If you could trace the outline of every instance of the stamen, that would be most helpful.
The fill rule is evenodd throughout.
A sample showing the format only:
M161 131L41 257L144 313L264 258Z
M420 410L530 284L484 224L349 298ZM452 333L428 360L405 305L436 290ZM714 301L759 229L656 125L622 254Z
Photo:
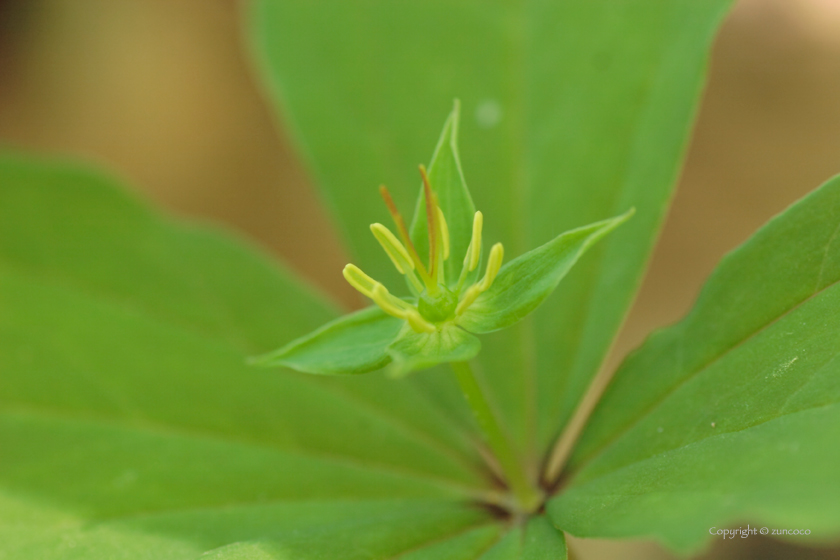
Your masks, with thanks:
M406 274L406 272L414 269L414 264L408 252L405 248L389 229L380 223L373 223L370 227L373 234L379 242L383 249L392 261L394 265L401 274Z
M463 264L471 271L475 270L480 260L482 240L483 214L479 211L476 211L474 216L471 241Z
M502 265L504 249L502 243L496 243L491 249L485 274L481 281L469 287L466 291L456 307L456 315L461 315L472 305L479 295L490 288L498 273ZM476 216L481 215L477 211Z
M426 320L418 311L412 308L413 309L408 310L406 318L408 323L415 332L420 333L430 333L435 332L436 328L435 325Z
M482 291L478 284L474 284L468 288L463 297L456 307L456 315L461 315L469 308Z
M503 247L501 243L496 243L491 249L486 270L485 275L480 284L481 292L485 291L490 288L497 275L502 264L503 256Z
M371 299L385 312L395 317L406 320L409 310L412 310L411 306L405 302L391 295L385 287L380 283L376 283L372 290Z
M372 298L374 288L378 283L353 264L347 264L342 271L346 280L350 285L368 298Z
M437 241L438 229L436 223L436 205L434 195L432 191L425 167L420 164L419 169L423 181L426 213L427 219L427 226L429 245L429 273L432 278L435 278L437 260Z
M394 221L401 239L407 248L417 270L427 287L436 286L424 266L412 242L404 221L385 186L381 185L379 189L382 197Z
M443 251L443 259L446 260L449 258L450 250L450 239L448 226L443 213L439 206L437 208L437 215Z

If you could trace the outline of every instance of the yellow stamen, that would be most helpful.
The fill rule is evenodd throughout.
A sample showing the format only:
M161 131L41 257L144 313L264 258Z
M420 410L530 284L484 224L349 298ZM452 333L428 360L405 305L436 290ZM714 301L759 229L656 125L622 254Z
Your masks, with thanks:
M490 288L498 273L502 264L504 251L502 243L496 243L491 249L485 274L481 281L469 287L464 293L456 308L456 315L461 315L472 305L479 295ZM476 216L481 215L477 211Z
M406 274L406 272L414 269L414 264L407 250L391 231L386 227L379 223L375 223L370 226L371 231L378 241L397 269L402 274Z
M439 206L437 209L437 215L443 252L443 259L446 260L449 258L450 250L450 239L448 227L443 213Z
M397 230L415 265L418 273L427 287L431 290L437 285L426 270L412 242L404 221L386 187L382 184L379 189L382 197L397 227Z
M474 216L471 241L465 258L464 265L471 271L475 270L480 260L482 240L483 214L477 210Z
M381 283L376 283L373 288L371 298L381 309L390 315L402 319L406 319L409 310L412 310L411 306L405 302L391 295L385 287Z
M485 275L480 283L480 288L482 292L490 288L497 275L502 264L504 250L501 243L496 243L491 249L486 270Z
M420 313L412 308L413 309L408 310L406 318L408 323L415 332L420 333L430 333L435 332L436 328L435 325L423 318Z
M364 295L369 298L373 298L373 289L378 283L353 264L347 264L343 270L343 275L348 283L354 288Z
M476 284L469 287L465 292L463 297L456 307L456 315L461 315L469 308L482 291L479 285Z

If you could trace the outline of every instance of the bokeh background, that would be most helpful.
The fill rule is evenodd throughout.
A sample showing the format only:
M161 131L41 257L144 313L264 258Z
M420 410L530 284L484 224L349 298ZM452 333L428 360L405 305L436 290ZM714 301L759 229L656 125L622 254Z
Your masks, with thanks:
M256 241L344 305L360 304L340 275L346 257L281 121L271 112L248 59L243 30L243 3L235 0L0 0L0 143L1 147L80 157L111 169L172 214L224 225ZM840 0L738 0L714 45L709 80L675 199L640 293L610 359L614 365L654 329L678 320L688 309L717 261L775 214L840 170ZM822 548L803 548L762 537L713 542L701 559L840 559L840 547L804 540L796 541ZM654 544L572 540L570 547L578 560L609 558L657 560L672 557Z

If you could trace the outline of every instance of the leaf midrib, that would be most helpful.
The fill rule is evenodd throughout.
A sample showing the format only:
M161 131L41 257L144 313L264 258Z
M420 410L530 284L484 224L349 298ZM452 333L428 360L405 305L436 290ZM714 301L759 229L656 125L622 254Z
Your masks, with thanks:
M96 525L137 521L141 522L155 520L162 517L209 513L228 513L256 508L269 508L275 506L300 505L332 505L379 504L393 504L394 506L420 504L460 504L452 499L438 498L354 498L342 497L338 499L304 499L298 498L261 500L236 502L227 502L223 504L186 507L175 507L167 509L153 510L146 510L109 516L101 516L84 519L78 523L78 527L92 527ZM488 522L481 525L488 525L493 522ZM469 501L462 504L468 505Z

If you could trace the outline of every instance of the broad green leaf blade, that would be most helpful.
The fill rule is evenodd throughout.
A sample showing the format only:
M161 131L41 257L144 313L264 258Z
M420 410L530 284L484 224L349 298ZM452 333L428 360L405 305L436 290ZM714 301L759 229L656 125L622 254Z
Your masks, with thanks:
M221 508L236 504L256 506L267 502L313 500L330 501L339 500L399 498L449 498L458 494L432 478L318 455L304 450L284 449L263 444L238 442L232 438L200 438L186 434L168 434L157 428L123 427L106 420L68 420L69 414L22 412L4 412L0 417L0 431L4 452L0 483L18 496L29 496L34 504L47 503L90 519L110 519L136 514Z
M211 560L273 560L277 557L270 552L264 544L259 542L238 542L203 554L202 559Z
M387 349L394 360L393 371L395 375L400 376L412 371L428 368L438 364L459 361L467 361L475 357L481 349L481 343L476 337L457 327L450 325L431 333L415 333L406 326L404 334Z
M702 84L710 42L730 0L634 0L618 3L611 0L513 3L441 0L375 1L360 5L322 0L258 0L254 10L255 50L273 93L334 213L358 264L376 278L399 280L368 235L367 224L387 218L375 188L385 182L403 209L416 200L416 166L427 159L453 98L461 99L460 155L477 209L484 212L487 242L503 241L508 254L519 255L566 231L636 207L639 213L621 232L587 254L565 280L563 291L548 299L531 319L506 332L490 335L479 358L494 400L530 462L538 464L599 367L631 301L667 207Z
M4 373L0 404L9 407L29 407L74 415L92 415L118 422L147 422L169 429L185 430L213 437L252 441L272 446L329 455L364 464L383 464L417 473L430 469L437 476L454 477L464 484L475 483L475 466L407 421L383 409L366 404L338 385L320 382L308 374L261 371L247 365L241 352L102 300L10 271L0 274L0 333L0 364ZM391 383L392 399L406 401L395 383ZM363 435L357 433L356 426L364 426ZM423 411L419 403L411 407Z
M479 296L458 321L459 325L472 332L485 333L501 329L517 323L539 306L557 287L563 278L585 252L594 244L632 216L632 209L623 215L586 226L561 234L551 241L516 258L502 267L490 288Z
M595 411L570 463L576 473L567 493L554 500L551 510L559 526L581 536L656 535L677 547L690 547L708 537L709 523L720 525L743 520L792 526L803 523L813 530L840 532L840 483L834 467L840 459L836 444L837 406L840 401L840 310L840 178L835 178L770 222L720 264L704 288L694 309L681 323L655 334L623 364Z
M471 507L431 500L305 501L279 504L261 503L158 513L92 521L42 507L34 508L28 504L0 495L4 516L0 529L4 559L21 560L60 558L64 560L87 560L101 558L112 560L135 560L140 557L158 560L264 558L275 560L318 558L372 558L363 555L367 549L383 560L406 549L447 538L454 532L470 531L470 525L487 526L487 515ZM335 552L341 545L346 547L344 553L323 556Z
M377 307L371 307L341 317L327 324L310 334L295 340L279 350L248 360L251 364L259 366L286 366L302 372L318 374L351 374L368 372L384 367L392 360L386 349L395 339L405 321L387 315Z
M471 237L473 218L476 210L465 180L458 150L458 129L460 118L460 103L456 102L454 107L447 119L428 168L428 174L431 187L438 197L438 202L447 222L451 241L449 259L445 262L444 271L449 284L458 279ZM411 228L411 237L419 254L425 263L428 259L428 227L424 192L421 184Z
M572 534L585 537L616 538L653 537L683 552L695 551L711 538L709 530L745 526L810 530L809 536L803 538L791 537L805 547L837 540L840 512L840 490L837 483L837 442L840 438L840 406L830 405L782 416L741 431L727 432L642 460L580 485L575 485L548 506L548 511L554 520Z
M333 514L332 519L312 520L298 528L294 522L270 532L270 536L250 542L226 547L216 552L219 559L237 558L234 554L257 551L273 559L317 560L337 558L351 560L388 560L394 558L415 558L415 554L435 546L435 542L457 540L463 534L477 534L485 539L499 529L483 527L472 531L470 525L486 525L489 520L487 513L468 506L443 503L386 503L380 504L372 503L367 513L364 508L357 511L366 515L356 515L352 508L345 508L341 517ZM450 557L443 552L427 557L443 560Z
M159 216L123 189L114 187L114 180L98 170L64 162L48 162L28 156L0 153L0 256L4 264L89 292L212 338L218 338L250 352L264 350L308 332L335 316L335 310L289 273L263 255L246 249L240 241L210 229L187 226L175 229L169 219Z
M442 541L403 554L402 558L406 560L460 560L468 558L476 558L496 543L504 531L500 525L495 523L490 523L485 526L471 529Z
M517 527L510 531L491 548L478 559L480 560L564 560L568 557L564 534L553 527L544 514L529 519L523 526Z
M560 560L568 558L564 534L553 526L545 516L539 516L531 519L525 528L522 555L522 560L537 560L550 558Z
M457 426L410 383L399 383L377 374L351 379L258 370L245 364L246 356L305 333L330 315L326 308L264 258L222 234L173 224L121 193L112 180L77 166L49 164L12 156L0 157L0 426L0 494L44 514L44 525L35 520L18 541L0 541L3 554L17 545L23 558L97 558L89 551L107 545L130 556L147 545L156 558L184 558L183 550L202 552L241 540L255 540L274 535L274 529L247 529L266 504L293 510L313 501L340 500L362 508L345 516L366 523L365 503L375 499L434 500L446 508L465 512L463 527L486 522L486 515L459 504L485 496L493 484L472 442L478 436ZM216 525L200 519L189 528L142 523L159 514L229 510L233 507L256 508L246 522L222 516ZM427 537L434 540L450 529L448 514L429 514L429 522L446 528ZM0 534L18 532L0 516ZM71 552L66 542L86 544ZM214 533L195 529L204 522ZM50 522L54 514L70 523ZM405 531L397 527L387 538Z
M522 538L522 527L514 527L495 544L495 545L480 556L479 560L521 560Z

